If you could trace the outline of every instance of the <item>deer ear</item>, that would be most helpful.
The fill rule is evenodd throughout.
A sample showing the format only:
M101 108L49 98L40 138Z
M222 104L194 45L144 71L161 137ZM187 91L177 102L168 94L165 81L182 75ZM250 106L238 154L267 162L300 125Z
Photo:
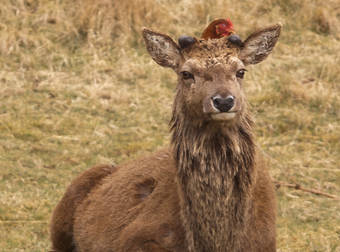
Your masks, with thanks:
M143 28L143 35L146 45L147 50L155 62L164 67L169 67L175 70L178 66L181 58L181 54L180 50L178 46L169 36L162 34L154 32L150 30Z
M243 47L240 53L240 58L244 63L245 65L252 64L256 64L262 61L270 54L276 43L280 35L281 26L282 25L279 24L263 29L252 34L245 40Z

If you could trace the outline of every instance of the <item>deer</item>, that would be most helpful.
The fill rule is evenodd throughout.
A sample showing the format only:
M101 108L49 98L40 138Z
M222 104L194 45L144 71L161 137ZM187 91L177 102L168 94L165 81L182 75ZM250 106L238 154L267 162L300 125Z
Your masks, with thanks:
M214 39L200 39L188 36L182 36L177 43L167 35L143 28L143 36L147 50L153 60L162 67L171 68L177 74L178 79L170 123L171 141L170 145L155 152L117 166L101 165L89 169L73 180L53 212L50 231L53 251L83 251L120 252L124 251L179 252L221 252L228 251L267 252L276 251L276 200L274 186L269 175L268 165L260 149L255 142L254 123L243 88L243 79L248 65L260 63L271 53L280 35L281 25L277 24L253 32L243 43L231 36Z

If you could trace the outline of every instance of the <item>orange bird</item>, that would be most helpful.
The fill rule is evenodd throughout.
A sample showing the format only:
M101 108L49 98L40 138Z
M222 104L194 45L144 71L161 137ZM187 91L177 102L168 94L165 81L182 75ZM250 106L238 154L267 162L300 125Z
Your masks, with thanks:
M234 31L233 25L230 19L217 19L210 23L206 29L204 31L201 36L204 39L216 39L221 38L225 36L230 36Z

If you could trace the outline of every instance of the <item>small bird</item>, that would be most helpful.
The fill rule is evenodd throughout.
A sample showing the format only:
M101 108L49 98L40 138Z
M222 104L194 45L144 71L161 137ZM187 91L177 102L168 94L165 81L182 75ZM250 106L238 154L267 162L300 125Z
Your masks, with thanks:
M230 19L217 19L210 23L206 29L204 31L201 36L202 38L206 40L209 39L216 39L221 38L225 36L229 36L234 33L234 30L233 25Z

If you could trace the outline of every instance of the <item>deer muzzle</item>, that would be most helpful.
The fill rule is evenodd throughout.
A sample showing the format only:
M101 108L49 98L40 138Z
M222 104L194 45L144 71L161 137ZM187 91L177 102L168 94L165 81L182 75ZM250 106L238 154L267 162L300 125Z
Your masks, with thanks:
M210 114L210 115L213 120L222 121L230 120L234 118L237 114L235 97L231 95L225 96L227 97L223 97L220 95L215 95L209 99L209 102L207 101L204 103L203 108L204 113Z

